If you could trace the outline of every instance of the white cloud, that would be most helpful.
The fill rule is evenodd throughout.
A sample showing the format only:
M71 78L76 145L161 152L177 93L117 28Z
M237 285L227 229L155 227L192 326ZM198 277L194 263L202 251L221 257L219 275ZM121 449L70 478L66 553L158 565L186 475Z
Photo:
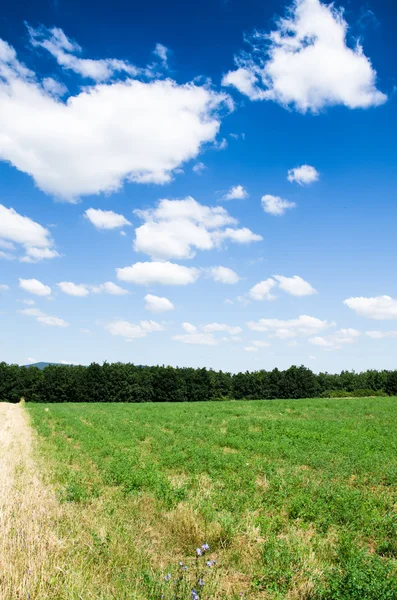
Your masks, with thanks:
M288 320L272 319L265 319L263 318L256 322L252 321L247 323L248 328L254 331L269 332L273 337L277 337L281 339L287 339L301 336L306 337L312 336L333 325L333 324L308 315L301 315L297 318Z
M45 316L45 313L40 310L41 309L35 308L29 308L27 309L23 309L18 311L18 313L26 316L39 317Z
M175 307L172 302L166 298L157 296L151 294L147 294L144 299L145 301L145 309L155 313L159 313L164 312L171 311L175 309Z
M120 268L116 268L117 277L119 280L140 285L150 285L154 284L173 285L186 285L195 283L200 275L199 269L192 267L188 267L165 261L167 262L138 262L128 267Z
M110 230L119 228L130 225L132 224L122 215L109 210L104 210L91 208L85 211L85 216L97 229L101 229Z
M75 201L79 196L117 191L127 181L142 183L164 183L171 180L173 172L185 162L197 157L204 144L215 140L220 126L220 111L224 109L232 110L232 102L226 94L214 92L207 84L187 83L181 85L170 79L145 81L137 80L125 61L80 59L64 47L71 41L64 41L62 30L56 30L55 48L52 53L64 69L72 69L95 80L105 79L122 71L122 79L82 86L81 91L66 94L65 100L53 96L40 80L38 75L25 68L18 60L13 48L1 39L0 66L0 159L10 163L19 170L30 175L41 190L68 201ZM51 36L37 39L35 43L46 43L47 50L54 41Z
M62 319L58 317L45 315L46 316L41 316L37 318L37 321L42 324L48 326L53 326L60 327L64 328L70 326L67 322Z
M269 214L276 216L280 216L284 214L287 209L296 208L296 203L288 201L280 197L267 194L263 196L261 200L264 211Z
M340 349L345 345L354 343L361 334L360 332L351 328L346 329L342 329L326 337L317 336L312 338L308 339L309 343L318 346L331 350L336 350Z
M153 52L161 61L166 67L168 63L168 59L169 49L161 43L157 43Z
M351 108L366 108L384 103L388 97L376 89L376 73L358 41L352 48L347 45L348 26L343 16L343 10L316 0L295 0L287 12L287 17L278 20L277 29L268 34L256 32L253 37L254 54L243 53L235 58L237 69L228 73L223 79L223 85L235 87L252 100L272 100L284 106L291 106L303 113L310 111L315 113L328 106L341 105Z
M244 350L248 352L257 352L262 348L266 348L271 346L271 344L267 342L259 340L260 341L253 341L250 346L244 347Z
M6 284L0 284L0 292L5 292L9 290L10 289L8 285Z
M236 272L229 268L221 266L216 266L218 267L213 267L209 269L209 274L214 280L216 282L224 284L236 284L240 279Z
M175 341L178 341L190 345L216 345L220 342L210 333L206 334L206 333L194 332L180 335L176 335L171 338Z
M28 26L31 44L35 47L40 47L48 51L57 61L60 66L64 68L72 71L84 77L97 81L105 81L111 78L115 73L124 72L131 76L135 76L139 73L137 68L124 61L116 59L106 59L94 60L81 58L75 55L81 53L81 47L75 42L69 39L61 29L54 27L50 29L43 26L36 29Z
M186 333L193 333L197 331L197 327L187 322L183 322L185 323L182 323L182 327Z
M71 296L82 297L88 296L91 293L105 293L111 295L124 295L129 293L128 291L115 284L111 282L106 282L102 284L97 285L81 284L76 284L73 282L61 282L57 284L61 291L66 294Z
M247 228L233 229L226 225L237 225L237 220L228 213L225 208L219 206L211 207L200 204L193 197L188 197L182 200L161 199L154 210L136 210L135 213L146 222L135 230L134 249L139 252L143 252L149 255L154 259L163 259L176 258L180 259L193 258L197 250L209 250L221 245L224 240L231 240L237 243L245 244L261 240L261 236L254 234Z
M35 305L35 301L32 299L25 299L21 301L26 305L32 306Z
M276 282L271 278L265 280L258 283L250 289L248 296L253 300L261 301L262 300L275 300L275 295L271 294L271 290L276 286Z
M389 296L385 295L384 296L372 297L352 297L345 300L344 304L361 316L378 320L397 319L397 300Z
M270 347L272 345L268 342L264 342L266 341L257 340L259 341L253 341L252 344L254 346L260 348Z
M263 241L263 236L253 233L249 228L243 227L244 228L235 229L227 228L222 231L214 233L214 239L218 241L218 243L224 240L230 240L236 243L243 244L248 244L254 242Z
M231 187L229 191L223 196L223 199L227 200L240 199L245 199L249 197L249 195L245 188L241 185L238 185Z
M15 258L16 257L12 254L8 252L5 252L0 250L0 259L9 260L14 260Z
M317 170L313 166L307 165L303 165L289 170L287 178L289 182L295 182L301 185L307 185L316 182L319 178L319 174Z
M164 331L164 327L160 324L154 321L142 321L138 324L134 324L130 322L118 320L106 324L105 329L114 336L119 336L123 337L128 341L145 337L148 334L153 332Z
M28 308L30 309L25 309L18 311L21 314L27 316L35 317L37 322L43 325L48 326L52 326L64 328L68 327L70 325L66 321L58 317L48 315L40 310L36 308Z
M233 336L242 333L242 328L238 326L231 326L224 324L220 324L215 322L210 324L202 325L201 328L205 333L226 332Z
M43 259L49 259L59 256L58 252L53 249L53 241L50 232L43 226L29 218L18 213L12 208L7 208L0 203L0 247L12 251L16 250L14 244L20 244L24 249L26 254L21 260L25 262L36 262ZM14 258L14 255L10 253L4 253L3 258ZM1 57L0 59L0 75L1 73ZM0 92L0 107L1 105L1 90ZM0 156L1 154L1 141L0 143Z
M200 175L207 169L206 165L202 162L197 162L192 168L193 172L199 175Z
M38 280L33 278L31 279L25 279L19 278L19 287L24 290L30 293L40 296L50 296L52 292L51 288Z
M275 275L274 277L278 282L279 288L288 293L294 296L304 296L316 294L317 292L310 284L302 278L296 275L290 278L279 275Z
M381 331L373 330L371 331L366 331L364 334L372 339L397 338L397 331Z
M90 290L94 293L105 293L111 295L125 295L129 293L128 290L125 289L112 282L107 282L97 285L93 285L89 286Z
M57 284L61 291L66 294L71 296L82 297L89 295L89 291L88 287L84 284L76 284L72 282L61 282Z

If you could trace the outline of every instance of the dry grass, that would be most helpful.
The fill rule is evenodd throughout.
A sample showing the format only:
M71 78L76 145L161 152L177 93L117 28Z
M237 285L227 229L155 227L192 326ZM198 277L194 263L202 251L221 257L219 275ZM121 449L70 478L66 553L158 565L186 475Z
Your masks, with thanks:
M57 522L60 516L59 507L53 492L42 483L37 467L31 457L32 445L32 434L22 405L14 405L0 402L0 459L1 463L0 478L0 600L9 600L13 598L41 597L41 592L48 584L49 578L56 579L59 573L56 569L58 558L62 550L62 540L56 536Z

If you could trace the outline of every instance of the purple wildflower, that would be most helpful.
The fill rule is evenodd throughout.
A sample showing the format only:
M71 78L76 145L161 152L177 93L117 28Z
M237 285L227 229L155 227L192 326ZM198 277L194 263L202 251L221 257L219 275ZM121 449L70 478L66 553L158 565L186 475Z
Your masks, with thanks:
M164 581L168 582L171 578L171 574L169 573L165 576L164 577Z
M198 583L198 585L202 587L203 585L204 587L204 583L205 583L203 579L199 578Z
M196 590L194 589L192 589L192 600L199 600L199 596Z
M201 556L202 555L202 551L201 548L197 548L196 550L196 554L197 556Z
M209 550L210 548L208 544L206 543L204 544L203 544L201 548L204 552Z

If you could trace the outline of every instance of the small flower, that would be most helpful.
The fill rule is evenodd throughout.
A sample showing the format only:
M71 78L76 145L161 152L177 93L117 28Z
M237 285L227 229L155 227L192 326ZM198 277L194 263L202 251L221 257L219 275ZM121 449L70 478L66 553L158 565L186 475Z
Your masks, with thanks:
M188 571L188 568L185 564L182 568L182 570L186 571L187 569Z
M192 589L192 600L199 600L199 596L196 590L194 589Z
M168 582L171 578L171 574L169 573L165 576L164 577L164 581Z
M207 561L206 562L206 563L208 567L212 567L213 564L211 560Z
M199 586L204 586L204 582L205 583L203 579L199 578L198 583Z
M201 548L197 548L196 550L196 554L197 556L201 556L202 555L202 551Z
M183 562L181 561L179 561L179 566L183 567Z
M210 548L208 544L206 543L204 544L203 544L201 548L204 552L209 550Z

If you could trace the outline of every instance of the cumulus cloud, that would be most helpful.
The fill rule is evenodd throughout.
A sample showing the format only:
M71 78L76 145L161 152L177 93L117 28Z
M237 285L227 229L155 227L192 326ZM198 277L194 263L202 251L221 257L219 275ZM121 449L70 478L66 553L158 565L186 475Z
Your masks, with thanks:
M191 323L185 322L181 324L185 333L179 335L173 336L173 340L192 345L216 345L223 341L241 341L240 338L237 338L238 334L242 332L242 328L238 326L229 326L229 325L216 322L202 325L199 328ZM228 333L231 337L221 339L214 336L214 333Z
M295 275L295 276L289 278L284 276L278 275L273 276L277 281L280 289L294 296L304 296L316 294L317 292L309 283L299 276Z
M373 330L371 331L366 331L364 334L372 339L397 338L397 331L383 331Z
M115 336L120 336L124 338L128 341L145 337L152 332L164 331L164 326L154 321L140 321L138 325L127 321L117 320L106 324L105 325L105 329L111 334Z
M240 279L236 272L229 268L222 266L211 267L208 271L209 275L215 280L213 281L224 284L230 284L232 285L238 283Z
M66 328L70 324L61 318L55 316L51 316L36 308L28 308L30 309L25 309L18 311L21 314L26 316L35 317L37 322L41 324L46 326Z
M205 333L226 332L233 336L240 334L242 332L242 328L238 326L231 326L214 322L210 324L202 325L201 328Z
M0 292L5 292L9 290L10 289L8 285L6 284L0 284Z
M271 294L271 290L276 286L276 282L271 278L265 280L258 283L250 289L248 295L250 299L259 301L262 300L275 300L275 295Z
M289 170L287 178L289 182L295 182L301 185L307 185L316 182L319 178L319 174L317 170L313 166L307 165L303 165Z
M109 230L122 228L122 227L131 225L131 223L122 215L114 212L110 210L106 210L96 209L90 208L84 212L86 218L98 229Z
M316 113L328 106L342 105L351 109L377 106L385 102L387 97L376 88L376 73L358 41L350 47L347 41L348 25L343 16L343 9L338 9L332 4L325 4L317 0L295 0L287 12L286 17L279 19L275 30L269 33L255 33L251 41L253 49L252 53L243 53L235 58L237 69L226 74L223 79L223 85L234 87L252 100L269 100L274 101L286 107L292 107L303 113L310 112Z
M25 291L29 293L34 294L40 296L50 296L52 292L51 288L38 280L33 278L31 279L27 279L19 278L19 287Z
M107 282L97 285L90 286L91 291L94 293L105 293L111 295L125 295L129 293L128 290L125 289L112 282Z
M0 203L0 247L10 251L4 254L3 258L15 258L15 244L19 244L25 251L25 255L19 259L25 262L37 262L44 259L50 259L59 256L58 252L53 248L54 243L50 232L43 226L29 218L18 213L12 208L8 208ZM0 154L1 152L1 141L0 143Z
M105 293L111 295L123 295L128 294L128 291L117 285L112 282L106 282L98 285L82 284L76 284L73 282L61 282L57 284L61 291L66 294L71 296L82 297L88 296L91 293Z
M297 337L307 337L312 336L334 325L325 320L321 320L315 317L305 315L301 315L297 318L288 320L272 319L267 319L263 318L256 322L252 321L247 323L248 328L253 331L268 332L273 337L277 337L281 339L285 339Z
M202 162L197 162L192 168L193 172L199 175L200 175L207 169L206 165Z
M172 338L174 341L178 341L190 345L209 345L213 346L218 344L220 342L210 333L193 332L191 333L182 334L173 336Z
M61 291L66 294L71 296L82 297L88 296L90 292L88 288L85 284L76 284L72 282L61 282L57 284Z
M317 291L309 283L299 276L287 277L280 275L274 275L274 276L260 282L251 288L247 297L240 297L243 302L244 298L249 303L249 299L258 301L265 300L273 300L277 297L270 292L276 288L283 290L293 296L305 296L317 293Z
M171 301L165 297L161 297L150 294L147 294L144 299L145 301L145 309L155 313L160 313L174 310L176 308Z
M40 190L68 201L75 201L79 196L118 191L126 181L158 184L170 181L173 172L185 162L197 157L204 144L214 141L219 130L222 110L232 110L232 103L227 94L214 92L207 84L201 85L194 83L179 84L170 79L148 79L144 69L136 79L135 67L114 59L92 60L76 57L77 47L58 29L32 34L33 43L48 50L64 69L70 69L95 82L61 98L55 97L38 75L27 69L18 59L14 49L0 39L0 159L10 163L19 170L31 176Z
M200 204L193 197L188 197L182 200L161 199L155 208L148 210L136 210L135 213L146 222L135 230L134 249L139 252L143 252L149 255L154 259L163 259L175 258L180 259L193 258L198 250L208 250L221 246L226 239L237 243L246 244L261 240L261 236L255 234L246 228L236 228L226 227L230 225L237 226L237 220L230 215L224 208L219 206L211 207Z
M260 340L257 340L252 342L250 346L243 347L244 351L251 352L257 352L262 348L266 348L271 346L272 345L268 342Z
M115 269L119 280L140 285L150 285L154 284L173 285L186 285L195 283L200 275L199 269L192 267L188 267L167 261L163 262L139 262L127 267Z
M241 185L238 185L231 187L227 193L223 196L223 199L227 200L240 199L245 199L249 197L249 195L245 188Z
M372 297L352 297L345 300L344 304L361 316L378 320L397 319L397 300L389 296L385 295L384 296Z
M296 204L280 197L267 194L263 196L261 200L264 211L269 214L276 216L281 216L285 213L287 209L295 208Z
M345 345L354 343L361 334L360 332L352 328L348 328L346 329L342 329L329 336L325 337L318 336L311 338L308 340L311 344L319 346L329 350L339 350Z

